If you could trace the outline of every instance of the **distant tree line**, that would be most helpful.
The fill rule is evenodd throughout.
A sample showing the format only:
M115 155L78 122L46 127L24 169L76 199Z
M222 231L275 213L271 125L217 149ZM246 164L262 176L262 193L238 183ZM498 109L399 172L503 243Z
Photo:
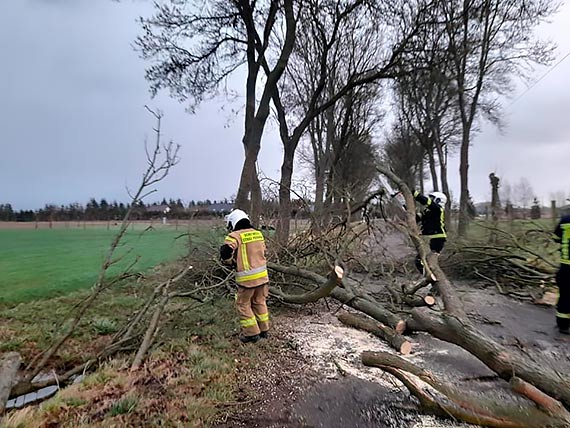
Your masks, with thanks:
M118 201L109 202L104 198L99 201L92 197L86 204L76 203L65 205L46 204L43 208L35 210L14 210L10 203L0 204L0 221L32 222L37 221L113 221L122 219L130 205ZM227 214L234 204L226 199L221 201L211 200L193 200L186 204L180 199L162 199L162 201L150 203L138 202L132 216L132 220L148 220L161 217L165 215L170 218L188 219L194 217L206 217L217 216ZM168 213L164 213L168 207Z

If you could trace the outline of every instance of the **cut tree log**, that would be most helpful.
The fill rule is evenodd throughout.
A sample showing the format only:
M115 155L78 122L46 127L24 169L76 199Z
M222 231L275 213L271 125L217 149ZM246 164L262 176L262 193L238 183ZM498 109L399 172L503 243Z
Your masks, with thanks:
M431 307L436 304L436 300L433 296L429 295L423 297L414 295L404 295L402 299L405 304L412 307Z
M550 412L546 413L537 408L529 402L526 406L517 403L508 404L503 401L473 393L467 393L463 390L450 385L440 380L433 374L398 356L383 352L375 352L367 351L362 354L363 365L377 367L392 374L404 383L411 393L418 398L423 408L428 411L444 417L450 417L478 425L499 428L529 428L546 427L557 428L568 427L570 423L567 412L563 411L554 414ZM428 390L426 384L434 390Z
M419 281L411 285L405 286L402 287L402 289L405 294L412 295L414 294L421 289L424 288L433 283L432 279L428 277L424 277Z
M369 318L359 315L347 313L342 313L337 317L343 324L369 332L389 343L391 347L404 355L408 355L412 349L412 345L405 337L398 333L393 329L380 323L375 322Z
M4 413L6 404L13 386L22 360L20 354L16 352L8 352L0 358L0 416Z

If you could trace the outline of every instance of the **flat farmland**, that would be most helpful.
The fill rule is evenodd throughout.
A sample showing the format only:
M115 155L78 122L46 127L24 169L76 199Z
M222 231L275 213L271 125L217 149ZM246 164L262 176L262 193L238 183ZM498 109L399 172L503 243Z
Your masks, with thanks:
M118 229L118 225L94 224L79 227L59 224L51 229L44 224L35 229L33 223L23 227L13 223L0 224L0 304L12 305L23 302L68 294L73 291L91 286L95 281L102 262L112 240ZM139 223L130 227L116 255L125 257L109 269L109 277L115 275L127 267L139 256L139 260L133 270L137 272L143 272L161 263L170 261L182 256L187 252L188 240L182 235L186 232L194 233L204 229L203 225L154 225Z

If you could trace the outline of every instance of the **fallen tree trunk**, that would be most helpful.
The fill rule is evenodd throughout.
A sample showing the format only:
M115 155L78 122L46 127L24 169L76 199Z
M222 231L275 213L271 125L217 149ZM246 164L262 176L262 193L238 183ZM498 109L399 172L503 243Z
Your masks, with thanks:
M335 287L327 294L346 305L363 312L375 319L393 328L400 334L406 330L406 321L380 305L362 297L356 295L343 288ZM314 272L301 268L284 266L273 263L268 263L268 267L273 270L282 273L297 276L314 282L322 286L327 284L328 280L324 277ZM288 303L301 304L309 302L305 299L296 298L295 295L286 295L272 290L278 297L282 297L282 300ZM313 292L305 293L315 296L322 293L317 292L323 288L319 287Z
M389 326L394 329L397 333L401 334L405 332L407 328L406 321L402 318L381 306L378 302L372 302L369 300L352 294L343 289L335 289L331 294L332 297L344 304L360 311L370 316L380 322Z
M407 339L393 329L382 324L376 323L369 319L362 316L348 313L343 313L337 317L343 324L369 332L389 343L391 347L404 355L408 355L411 351L412 345Z
M506 428L569 427L570 420L568 412L564 409L554 413L546 413L531 405L523 406L519 403L506 404L501 400L475 394L469 394L440 380L431 373L395 355L383 352L373 352L367 351L362 354L362 360L364 365L380 368L392 374L402 381L412 394L419 399L422 407L426 410L444 417L450 417L478 425L499 428ZM425 384L437 391L438 395L426 390Z
M321 298L329 296L334 289L339 285L340 285L344 276L344 271L340 266L336 266L329 275L328 280L320 276L312 278L311 279L317 279L320 286L313 290L302 294L287 294L275 288L271 288L271 292L280 299L288 303L297 304L303 304L315 302ZM270 268L279 272L299 276L303 276L298 273L302 270L296 267L287 267L270 263Z
M0 357L0 415L4 414L6 403L10 395L11 390L17 375L18 369L21 363L21 357L19 353L14 352L10 352Z
M416 330L425 331L440 339L457 345L474 355L487 366L505 380L509 382L514 375L530 383L550 396L563 402L566 406L570 406L570 378L566 375L555 370L545 365L539 364L521 353L515 349L508 349L478 329L468 320L444 313L441 317L436 317L419 308L412 311L413 322L409 322L408 326Z

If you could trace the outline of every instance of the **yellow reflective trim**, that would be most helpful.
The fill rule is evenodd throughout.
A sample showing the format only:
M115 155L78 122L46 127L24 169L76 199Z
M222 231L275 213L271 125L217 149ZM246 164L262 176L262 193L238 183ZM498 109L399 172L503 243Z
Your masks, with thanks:
M426 203L426 207L431 205L433 201L432 200L432 199L428 197L428 199Z
M570 264L570 223L566 223L561 225L562 232L561 249L561 262L565 264Z
M262 314L256 315L257 320L261 322L265 322L269 321L269 313L264 313L266 314Z
M245 271L250 270L250 266L247 253L247 247L242 241L241 249L242 261L243 267Z
M570 319L570 313L563 313L557 312L556 315L557 319L558 318Z
M561 264L566 264L570 265L570 260L566 260L562 259L561 262Z
M230 236L226 236L225 238L225 242L226 241L232 242L237 244L237 240L234 238Z
M240 237L242 241L243 244L247 244L253 242L264 241L264 238L261 232L254 230L255 231L251 231L240 233Z
M264 271L258 273L240 277L236 277L236 281L239 283L250 281L266 277L268 276L268 272L266 268Z
M446 238L446 234L444 233L440 233L442 234L426 235L425 235L426 237L431 239L436 238Z
M240 320L240 325L245 328L251 327L257 325L257 321L255 317L256 316L249 318Z
M419 191L415 190L413 194L414 198L415 197L419 195Z
M444 209L440 207L441 212L440 217L441 227L442 233L444 236L442 237L446 237L445 226L445 211Z

